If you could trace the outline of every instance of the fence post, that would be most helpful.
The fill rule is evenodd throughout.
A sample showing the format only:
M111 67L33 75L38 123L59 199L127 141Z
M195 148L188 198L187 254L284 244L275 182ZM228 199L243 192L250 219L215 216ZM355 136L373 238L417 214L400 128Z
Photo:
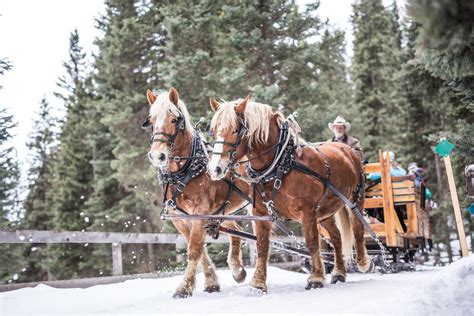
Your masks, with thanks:
M120 243L112 243L112 249L113 269L112 274L115 276L124 274L123 273L122 253L122 244Z
M176 243L175 250L176 248L176 262L180 263L181 262L185 262L186 260L186 256L187 244L185 243Z

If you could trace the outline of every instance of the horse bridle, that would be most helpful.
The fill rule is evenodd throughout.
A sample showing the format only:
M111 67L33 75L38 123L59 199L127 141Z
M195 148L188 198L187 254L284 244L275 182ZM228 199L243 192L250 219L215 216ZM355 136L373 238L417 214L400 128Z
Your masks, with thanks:
M142 123L142 129L151 129L152 133L150 140L150 145L156 142L163 142L168 144L170 151L174 147L176 139L180 131L184 131L185 125L185 118L183 114L178 109L179 115L176 119L173 119L172 123L176 124L175 130L173 134L162 132L153 132L153 126L150 120L151 116L148 116L146 120ZM157 138L157 136L164 136L167 138Z
M213 145L218 144L226 145L232 148L231 150L227 151L230 157L227 165L224 171L224 175L228 169L229 169L235 173L235 169L241 164L238 161L236 164L235 160L237 155L237 149L241 143L243 139L245 134L248 130L248 129L244 122L244 118L242 116L238 116L239 126L237 133L237 140L233 143L225 141L215 141ZM217 152L213 151L211 155L221 155L225 152Z
M225 141L217 141L213 144L222 144L230 146L233 149L228 151L230 158L228 163L224 171L224 174L229 170L235 175L242 179L246 178L241 175L237 173L236 169L243 163L247 163L247 169L251 169L249 162L265 155L271 151L285 143L285 139L281 137L278 142L260 154L254 157L236 162L235 159L237 155L237 148L241 143L245 133L248 129L244 122L244 118L242 116L238 116L239 126L238 133L236 141L232 143ZM213 150L212 154L217 154L221 155L223 153L214 152ZM284 128L286 131L287 127Z

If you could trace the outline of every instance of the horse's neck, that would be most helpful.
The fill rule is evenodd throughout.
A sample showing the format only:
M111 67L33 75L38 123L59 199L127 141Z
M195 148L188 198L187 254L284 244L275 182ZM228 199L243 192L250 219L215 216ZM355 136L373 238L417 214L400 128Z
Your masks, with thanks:
M272 162L276 154L276 148L269 150L272 146L274 146L279 142L280 130L279 125L274 114L270 120L269 133L268 141L264 144L255 144L254 148L250 149L249 155L249 159L256 158L251 161L251 165L252 169L257 170L262 170L268 167Z
M175 146L174 146L170 156L169 166L168 168L170 172L175 172L182 168L186 164L187 160L183 160L175 161L172 157L188 157L191 155L192 141L192 132L186 130L176 138Z

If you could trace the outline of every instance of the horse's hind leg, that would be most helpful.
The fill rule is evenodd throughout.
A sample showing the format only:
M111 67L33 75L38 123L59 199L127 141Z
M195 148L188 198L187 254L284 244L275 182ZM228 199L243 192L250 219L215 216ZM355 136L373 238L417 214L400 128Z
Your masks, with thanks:
M336 217L332 216L320 222L322 226L326 229L329 234L332 244L334 248L334 256L335 260L334 264L334 268L332 272L331 283L332 284L339 282L345 282L346 278L346 273L347 273L345 264L342 253L342 245L341 234L336 224L335 218Z
M364 236L364 231L365 233L364 227L357 217L350 210L350 216L354 234L355 241L356 257L357 266L361 272L372 272L375 266L370 256L368 256L365 243ZM362 203L358 203L359 209L362 209L363 205L363 200Z
M240 247L241 243L241 239L237 237L229 236L230 243L228 255L227 262L232 271L233 278L237 283L241 283L245 281L246 275L247 275L242 262L241 249ZM224 222L222 226L233 229L240 229L236 222L232 221L233 222Z
M217 275L215 271L215 267L207 252L207 250L204 246L203 250L203 254L200 261L201 267L204 274L205 279L204 284L204 291L209 293L216 292L220 291L220 287L218 281ZM179 232L183 235L189 245L190 234L190 230L186 223L182 221L175 220L173 223Z
M195 286L196 280L196 273L198 262L203 258L204 248L205 230L203 221L193 221L192 223L188 245L188 255L187 266L185 272L184 278L183 280L174 293L173 298L185 298L191 296Z
M311 273L308 278L306 288L308 290L315 288L323 288L325 281L325 268L322 260L320 254L320 239L316 216L314 210L307 209L302 211L303 213L303 217L302 221L303 225L305 238L308 249L311 256L312 262L312 269Z

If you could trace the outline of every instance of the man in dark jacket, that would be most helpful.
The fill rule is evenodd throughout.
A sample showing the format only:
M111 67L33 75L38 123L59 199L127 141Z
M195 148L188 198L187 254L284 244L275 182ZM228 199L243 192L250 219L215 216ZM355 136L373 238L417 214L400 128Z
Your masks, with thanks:
M353 137L347 135L347 133L350 129L351 125L341 116L337 116L334 122L328 124L329 129L333 132L334 135L332 139L328 140L328 142L340 142L348 145L358 154L362 162L363 158L363 151L361 146L359 140Z

